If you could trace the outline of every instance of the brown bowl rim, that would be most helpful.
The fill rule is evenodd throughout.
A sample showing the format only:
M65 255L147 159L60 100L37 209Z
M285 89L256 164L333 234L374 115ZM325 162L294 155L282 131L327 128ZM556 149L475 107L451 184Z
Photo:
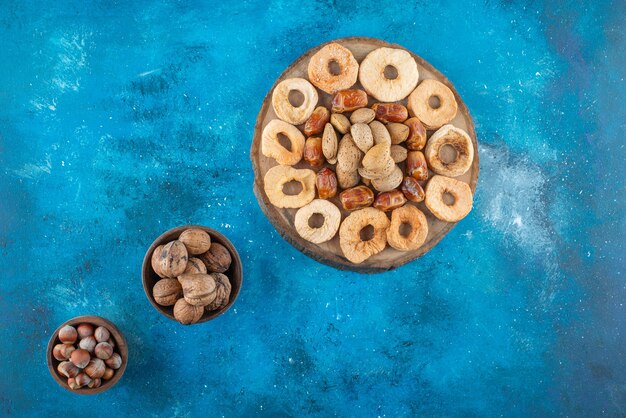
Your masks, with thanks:
M212 243L215 237L215 241L225 246L231 254L232 260L231 266L229 270L236 264L239 270L238 287L233 286L234 290L227 305L218 311L204 312L202 317L198 322L189 325L195 325L215 319L227 311L233 305L239 294L243 283L243 267L240 256L232 242L223 234L216 230L202 225L195 225L191 224L172 228L164 232L152 242L144 257L142 265L142 283L145 295L154 308L160 313L166 317L180 324L176 319L173 314L167 311L166 308L156 303L152 294L152 289L149 285L148 280L148 275L152 274L151 257L153 252L156 247L171 240L171 236L182 233L185 229L200 228L210 234ZM230 280L235 280L235 277L229 277Z
M116 325L110 321L102 317L94 315L81 315L70 319L61 324L50 337L47 347L46 357L49 370L55 381L63 388L73 393L81 395L92 395L100 393L111 388L120 380L126 369L128 362L128 347L125 337ZM81 323L88 323L99 326L105 326L110 332L114 338L117 350L122 358L122 364L111 379L103 382L101 386L93 389L89 388L81 388L73 390L67 385L67 379L63 377L58 373L57 368L60 362L53 357L52 352L55 345L60 342L58 335L60 329L67 325L75 326Z

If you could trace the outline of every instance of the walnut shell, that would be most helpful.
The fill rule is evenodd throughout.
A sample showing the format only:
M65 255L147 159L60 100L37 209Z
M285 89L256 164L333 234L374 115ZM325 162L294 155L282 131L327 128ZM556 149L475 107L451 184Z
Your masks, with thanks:
M163 273L161 272L160 267L160 259L161 255L164 245L158 245L153 252L151 259L151 265L153 270L159 277L163 278L165 277Z
M196 255L201 254L209 250L211 243L211 239L208 233L201 229L195 228L191 228L193 229L188 229L182 232L178 239L178 240L184 244L187 249L188 253L192 255Z
M175 304L177 300L181 297L183 292L181 284L178 280L169 278L165 278L158 281L153 288L153 296L156 302L157 303L162 306L171 306Z
M188 259L187 266L183 274L188 274L207 273L207 268L205 264L200 259L195 257L192 257Z
M174 306L173 311L174 316L181 324L185 325L194 324L200 320L204 312L204 307L191 305L184 300L186 299L180 298Z
M184 272L186 268L188 257L188 253L184 244L178 240L174 240L164 245L159 255L158 262L158 270L165 276L171 278L175 278Z
M196 306L204 306L214 301L216 297L216 285L215 280L210 274L183 274L177 278L182 286L184 299L190 304Z
M212 272L222 273L226 272L229 268L232 262L232 258L227 248L222 245L218 243L213 243L208 251L201 255L200 258L203 261L207 268L208 272L214 273Z
M214 301L204 307L208 311L212 311L221 309L228 304L230 295L232 288L231 284L227 276L221 273L212 273L211 276L215 279L216 285L216 297Z

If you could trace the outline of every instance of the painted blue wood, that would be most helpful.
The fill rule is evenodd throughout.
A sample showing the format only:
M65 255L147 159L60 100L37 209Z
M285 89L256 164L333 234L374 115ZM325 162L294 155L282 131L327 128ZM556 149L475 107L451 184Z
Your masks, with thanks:
M624 2L419 2L323 0L311 2L42 2L4 0L0 9L0 298L1 416L374 416L622 416L626 415L625 159L626 36ZM305 257L280 238L258 208L251 187L253 177L248 154L256 115L266 92L283 69L305 50L329 39L354 35L371 36L402 44L424 57L450 78L471 109L480 142L481 173L473 212L424 258L387 274L366 276L334 270ZM240 250L245 270L244 287L234 309L213 322L185 328L158 315L142 293L140 271L143 254L153 239L167 228L187 223L205 224L224 232ZM117 387L96 397L79 397L60 389L48 374L44 352L50 333L67 318L94 313L114 321L127 336L131 363Z

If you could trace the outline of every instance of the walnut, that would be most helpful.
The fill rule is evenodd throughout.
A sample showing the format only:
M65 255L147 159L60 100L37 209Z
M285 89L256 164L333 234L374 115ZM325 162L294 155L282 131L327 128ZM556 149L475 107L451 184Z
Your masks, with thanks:
M180 241L185 245L189 254L194 255L201 254L209 250L211 244L211 240L209 234L205 231L201 229L195 228L191 228L193 229L188 229L182 232L178 239Z
M232 259L230 254L227 248L222 245L218 243L213 243L208 251L198 257L205 263L207 268L208 272L214 273L215 272L219 273L223 273L227 271L231 265Z
M165 278L158 281L153 288L153 295L155 300L159 305L166 306L171 306L175 304L178 299L182 296L182 288L178 280L169 278Z
M214 301L204 307L208 311L212 311L221 309L227 305L229 301L230 294L232 289L231 284L227 276L223 274L219 273L212 273L211 276L215 279L216 285L216 297Z
M201 318L204 312L204 308L201 306L197 306L191 305L184 300L186 299L180 298L174 306L173 312L174 316L181 324L186 325L192 324L198 322Z
M188 255L187 249L183 243L177 240L174 240L163 246L158 257L157 263L158 269L154 269L158 274L166 277L173 278L177 277L185 271L187 263Z

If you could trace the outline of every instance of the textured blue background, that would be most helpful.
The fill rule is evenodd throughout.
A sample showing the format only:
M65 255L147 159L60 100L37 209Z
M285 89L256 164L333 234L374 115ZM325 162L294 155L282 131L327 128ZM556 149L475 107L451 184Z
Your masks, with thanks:
M11 1L0 1L0 249L2 268L0 303L1 415L111 416L115 414L241 416L317 415L364 416L626 415L625 161L626 77L625 2L482 1L432 3L321 1L297 5L290 2L162 2L155 4ZM251 189L252 172L248 154L256 115L266 92L283 69L308 48L339 36L367 35L402 44L424 57L450 78L472 111L480 143L481 173L473 212L425 257L393 272L370 277L337 271L306 258L280 238L258 208ZM149 304L141 288L140 269L145 249L163 230L185 223L202 223L227 233L241 252L245 273L244 286L235 307L217 321L185 328L160 316ZM60 389L48 374L44 352L50 333L64 320L80 314L100 314L117 323L128 339L131 363L117 387L96 397L79 397Z

